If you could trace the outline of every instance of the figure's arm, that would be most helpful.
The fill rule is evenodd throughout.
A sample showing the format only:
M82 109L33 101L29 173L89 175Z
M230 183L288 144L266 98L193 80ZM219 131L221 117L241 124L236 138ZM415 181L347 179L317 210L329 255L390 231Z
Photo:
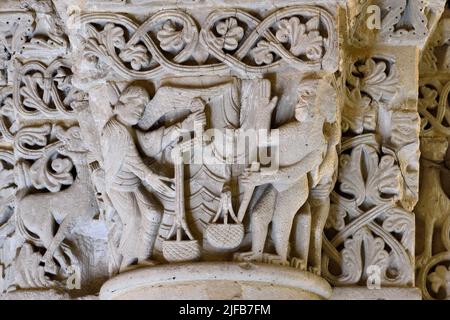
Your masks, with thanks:
M164 149L178 141L181 135L182 131L183 123L179 122L168 127L164 128L164 130L161 141L161 150L165 150Z
M168 186L165 182L169 182L172 183L173 179L158 175L151 170L144 162L138 152L134 144L130 144L127 154L126 159L126 165L129 170L134 174L145 184L147 184L157 191L165 195L170 196L174 196L174 190Z
M338 163L338 156L336 147L339 142L340 136L340 128L337 123L329 124L327 122L325 129L325 134L328 139L328 143L326 153L323 160L320 165L318 169L317 180L314 184L318 183L322 178L326 178L331 179L334 173L337 169Z
M261 185L265 184L278 182L289 183L293 183L297 181L309 172L315 168L322 157L322 152L319 150L310 153L300 161L290 166L281 168L272 174L270 173L263 173L259 172L255 173L249 173L249 179L251 184L256 185Z
M140 180L145 181L147 176L148 176L154 173L153 172L150 168L149 169L142 159L134 145L133 145L128 148L126 158L126 165L128 169L140 179Z
M140 145L147 156L154 157L163 151L168 147L179 141L182 136L186 133L190 136L190 132L194 131L196 125L201 125L203 128L206 124L206 116L203 109L202 110L194 109L192 113L184 120L168 127L164 127L145 133L141 131L137 131L137 134Z
M178 124L176 124L168 128L163 127L147 132L143 132L139 130L136 131L139 145L146 156L156 158L159 154L179 137L179 134L177 130Z

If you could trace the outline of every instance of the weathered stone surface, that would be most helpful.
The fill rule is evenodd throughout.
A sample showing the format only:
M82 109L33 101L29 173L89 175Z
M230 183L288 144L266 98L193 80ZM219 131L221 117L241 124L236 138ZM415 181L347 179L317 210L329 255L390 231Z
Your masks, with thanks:
M450 182L449 33L449 11L444 9L445 1L323 0L238 1L122 0L9 0L0 2L0 285L1 299L119 299L269 299L419 299L419 288L424 299L448 299L450 294ZM219 282L223 289L220 293L208 289Z
M100 293L100 299L166 299L175 300L194 299L198 300L211 299L234 299L266 299L269 295L274 299L328 299L332 293L331 286L323 279L308 272L299 271L292 268L249 263L209 262L198 262L138 269L124 273L106 282Z

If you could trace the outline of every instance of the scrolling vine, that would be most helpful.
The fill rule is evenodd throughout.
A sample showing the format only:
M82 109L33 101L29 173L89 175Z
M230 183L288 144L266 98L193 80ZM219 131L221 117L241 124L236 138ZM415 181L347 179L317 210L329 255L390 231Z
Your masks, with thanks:
M80 16L77 30L84 30L85 39L82 45L82 58L97 66L103 64L110 65L117 75L127 80L152 79L160 75L162 71L182 74L201 75L226 74L230 70L251 77L289 67L301 70L314 71L323 70L332 71L337 68L336 54L337 48L336 30L331 15L325 10L307 6L296 6L282 9L261 21L244 11L237 9L225 9L213 12L209 15L199 30L195 21L186 13L174 10L166 10L153 15L140 26L125 16L114 14L88 14Z

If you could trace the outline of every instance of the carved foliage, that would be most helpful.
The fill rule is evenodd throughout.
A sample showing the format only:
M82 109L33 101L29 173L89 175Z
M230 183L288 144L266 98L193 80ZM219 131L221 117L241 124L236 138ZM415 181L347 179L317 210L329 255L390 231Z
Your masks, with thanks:
M446 268L446 266L442 265L440 265L435 268L435 271L428 276L428 279L431 283L431 290L436 293L438 293L442 290L446 299L450 297L450 268Z
M109 14L91 14L80 17L86 27L85 42L83 49L83 56L94 56L101 61L112 66L113 70L120 76L129 79L154 78L162 69L192 74L199 72L203 75L225 73L229 68L241 73L256 74L278 69L283 66L288 66L302 70L314 71L324 69L331 71L336 69L337 40L333 17L323 9L299 6L282 9L270 15L262 21L241 10L222 10L211 13L199 30L191 16L183 12L174 10L166 10L151 17L140 26L124 16ZM192 61L205 66L192 66ZM208 56L213 58L205 62ZM271 32L275 28L275 35Z
M23 128L18 132L15 147L18 156L23 159L36 160L31 164L26 161L20 161L17 165L17 178L21 186L26 187L33 187L39 189L46 189L52 192L58 192L63 185L71 185L73 181L73 177L71 172L73 165L70 159L60 154L57 150L64 145L61 141L56 141L49 143L50 139L54 141L54 136L55 126L44 125L40 127L27 127Z
M36 59L50 62L57 57L66 54L68 49L68 43L64 35L62 24L54 9L52 1L48 0L20 0L21 6L28 11L14 12L4 12L0 13L0 85L12 82L10 78L14 70L14 58L17 57L24 59Z
M369 270L374 266L380 269L382 285L411 285L413 280L412 260L414 255L414 216L410 213L395 206L396 201L401 198L402 190L402 180L398 164L392 154L380 150L372 135L368 135L364 138L356 138L346 142L348 150L344 149L341 156L337 190L332 195L333 205L327 225L327 232L330 242L326 239L324 263L325 276L336 285L358 284L363 285L367 279Z
M381 126L390 127L390 135L382 138L389 147L392 157L398 160L402 175L405 180L403 194L400 200L405 209L411 210L416 202L418 194L418 167L419 147L418 143L419 119L416 112L409 110L413 102L407 101L401 104L393 104L392 102L400 88L395 62L391 57L375 56L364 60L358 60L350 66L345 83L345 103L343 111L343 131L349 134L360 134L368 132L377 132L380 126L379 121L386 122L388 116L390 121Z
M395 158L390 155L385 155L379 158L377 151L372 147L365 145L360 145L353 149L351 155L345 154L340 157L341 165L339 174L340 190L345 193L352 195L358 207L363 205L367 206L371 206L388 201L399 199L401 190L401 178L399 168L395 166ZM364 168L360 165L364 162Z
M412 210L417 199L418 189L418 136L419 118L416 112L409 111L408 103L396 105L392 102L400 89L395 60L384 56L374 56L363 60L358 60L351 65L345 81L346 98L343 113L343 129L349 137L342 144L337 186L332 194L332 204L326 230L324 263L325 277L337 285L364 285L374 268L379 271L382 285L412 286L414 277L413 267L415 226L414 215L407 211Z
M11 150L3 149L0 152L0 233L0 293L7 290L12 285L14 276L14 269L12 265L14 260L17 248L21 245L21 241L14 236L15 229L13 211L14 213L16 187L13 168L14 162L13 152Z
M350 130L355 133L359 134L365 131L373 132L376 128L378 109L380 105L388 106L390 101L397 93L399 82L396 70L392 60L380 57L374 57L363 61L357 61L350 66L346 80L345 90L346 94L345 99L345 107L343 113L343 131Z
M0 89L0 127L1 139L2 141L11 143L14 139L14 135L17 128L17 124L15 118L13 99L13 93L11 87L4 87Z
M8 73L8 69L12 69L11 60L12 56L20 53L28 37L32 35L34 18L29 12L8 12L6 13L0 13L0 85L5 85L10 81Z
M323 53L323 42L324 38L320 35L320 19L318 16L310 19L303 25L298 17L293 17L289 19L284 19L279 22L279 29L276 34L277 39L283 43L289 43L290 47L290 52L295 56L305 55L307 59L314 61L320 59Z

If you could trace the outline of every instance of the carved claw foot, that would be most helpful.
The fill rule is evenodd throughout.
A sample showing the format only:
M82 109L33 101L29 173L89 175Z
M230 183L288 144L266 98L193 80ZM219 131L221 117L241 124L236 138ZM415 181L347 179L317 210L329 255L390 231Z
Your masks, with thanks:
M314 274L318 276L321 276L321 268L319 267L309 267L308 270L309 272Z
M243 252L234 254L233 259L234 260L238 262L262 262L263 260L263 258L261 254L255 254L254 252L250 251L248 252Z
M291 259L291 267L298 269L302 271L306 271L307 267L307 262L305 260L298 258L295 257Z
M285 260L283 260L280 256L271 254L264 254L264 257L263 262L270 264L284 266L290 266L290 265L289 261Z

